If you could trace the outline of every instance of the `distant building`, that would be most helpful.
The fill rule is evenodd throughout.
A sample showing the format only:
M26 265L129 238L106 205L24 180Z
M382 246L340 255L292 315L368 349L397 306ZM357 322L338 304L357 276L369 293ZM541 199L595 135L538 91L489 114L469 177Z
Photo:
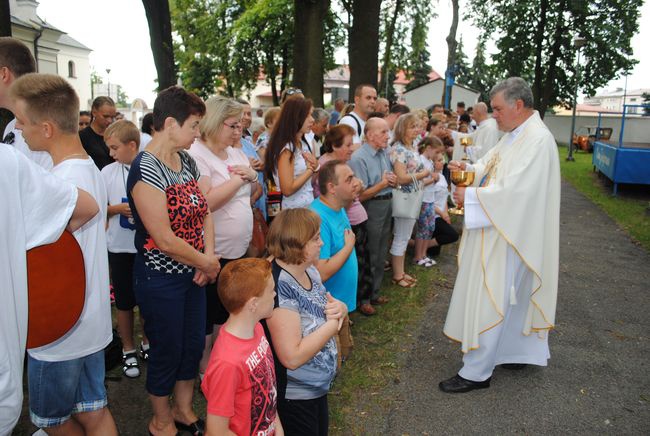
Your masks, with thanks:
M434 104L442 102L442 97L445 84L445 80L440 77L427 83L405 92L402 97L408 107L412 109L427 109ZM475 105L479 100L480 92L456 83L453 85L450 104L451 110L455 109L458 102L464 102L467 107Z
M9 0L11 15L12 36L22 41L29 47L37 62L37 71L41 73L57 74L69 81L76 91L80 99L80 105L82 109L89 108L91 99L91 89L89 55L92 50L59 29L41 19L37 14L38 0Z
M623 109L623 104L634 105L638 105L643 104L643 99L642 94L646 93L650 93L650 88L645 88L629 90L626 91L622 88L616 88L615 90L603 92L594 96L585 98L584 105L587 105L597 107L599 111L608 112L613 112L622 113ZM628 108L628 114L641 114L644 110L641 108Z

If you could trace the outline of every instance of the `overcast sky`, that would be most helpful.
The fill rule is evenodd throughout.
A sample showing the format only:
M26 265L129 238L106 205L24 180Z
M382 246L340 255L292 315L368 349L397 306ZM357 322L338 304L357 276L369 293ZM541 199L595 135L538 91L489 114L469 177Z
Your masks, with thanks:
M110 82L122 85L130 100L138 97L143 98L149 105L153 105L156 74L149 42L148 27L141 0L113 0L109 2L102 0L40 0L38 11L40 17L46 20L93 50L90 56L90 64L106 81L107 77L106 68L110 69ZM635 57L640 61L628 79L628 89L650 88L650 50L642 48L642 44L650 40L650 1L646 1L642 7L640 22L640 32L634 36L632 43ZM436 9L438 17L431 22L428 40L432 67L443 76L446 65L447 48L445 39L451 22L451 2L447 0L440 0ZM458 30L458 38L462 34L468 57L472 59L479 31L467 22L460 22ZM607 89L624 86L624 77L609 83Z

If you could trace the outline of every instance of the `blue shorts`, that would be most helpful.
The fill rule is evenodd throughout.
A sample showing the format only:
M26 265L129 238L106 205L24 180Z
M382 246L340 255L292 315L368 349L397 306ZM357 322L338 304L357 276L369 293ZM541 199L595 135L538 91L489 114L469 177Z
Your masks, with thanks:
M81 358L57 362L48 362L35 359L28 355L28 375L30 418L33 424L41 428L51 427L61 425L70 418L72 414L99 410L107 406L107 397L104 381L105 374L104 351L102 350Z

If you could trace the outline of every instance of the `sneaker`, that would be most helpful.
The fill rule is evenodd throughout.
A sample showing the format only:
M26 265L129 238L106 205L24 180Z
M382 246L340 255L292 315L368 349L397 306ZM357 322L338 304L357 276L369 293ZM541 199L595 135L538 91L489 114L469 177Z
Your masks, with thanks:
M437 263L431 259L427 258L429 257L424 257L424 258L417 260L412 261L415 265L427 268L434 266Z

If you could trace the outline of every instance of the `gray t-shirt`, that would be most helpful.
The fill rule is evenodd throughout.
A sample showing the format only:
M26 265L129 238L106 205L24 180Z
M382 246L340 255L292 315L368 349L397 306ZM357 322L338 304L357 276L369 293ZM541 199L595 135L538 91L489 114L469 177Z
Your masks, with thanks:
M278 296L279 307L298 312L300 317L302 337L306 336L317 329L327 321L324 309L327 302L326 291L316 267L311 266L306 271L312 283L312 289L304 289L293 276L285 270L281 270L276 288ZM314 357L298 368L294 370L287 369L287 378L286 399L299 400L315 399L327 394L331 383L335 376L337 361L337 350L334 338L330 338L325 345Z

